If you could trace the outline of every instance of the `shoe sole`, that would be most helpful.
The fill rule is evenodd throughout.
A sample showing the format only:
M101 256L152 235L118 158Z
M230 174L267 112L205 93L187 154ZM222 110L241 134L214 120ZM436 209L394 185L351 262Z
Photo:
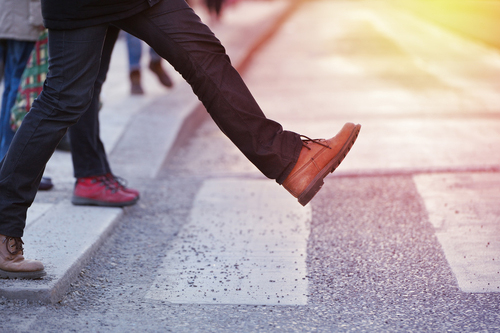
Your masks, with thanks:
M75 205L93 206L110 207L122 207L134 205L139 199L138 197L133 200L124 202L108 202L86 198L75 196L73 196L71 202Z
M360 131L361 125L357 124L353 130L349 138L344 145L335 158L332 159L318 174L298 198L299 203L304 206L316 195L323 185L324 183L323 179L330 173L333 173L336 169L339 166L350 150L355 142L358 136Z
M38 271L32 272L15 272L5 271L0 269L0 278L5 279L39 279L46 275L46 274L45 270Z

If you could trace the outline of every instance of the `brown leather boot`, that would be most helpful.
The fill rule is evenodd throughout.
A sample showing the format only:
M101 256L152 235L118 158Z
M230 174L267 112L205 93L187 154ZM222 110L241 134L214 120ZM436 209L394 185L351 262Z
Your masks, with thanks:
M354 143L360 131L361 125L356 125L352 123L346 123L339 133L334 137L327 140L321 139L315 140L307 138L303 142L303 146L297 162L289 175L282 184L294 197L298 198L299 203L305 206L322 187L324 177L329 173L333 172L340 164Z
M10 278L33 279L37 279L46 275L43 264L39 261L35 260L28 260L23 258L23 243L20 237L11 237L0 235L0 278Z

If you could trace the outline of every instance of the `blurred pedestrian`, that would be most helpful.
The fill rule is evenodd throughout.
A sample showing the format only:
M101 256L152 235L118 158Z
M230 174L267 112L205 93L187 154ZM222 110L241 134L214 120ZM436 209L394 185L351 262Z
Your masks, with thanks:
M224 2L224 0L205 0L205 4L209 13L211 20L212 23L216 23L220 21L222 15L222 11Z
M236 70L232 66L223 46L187 4L184 0L102 0L98 2L91 0L42 0L44 22L49 31L50 66L44 89L23 121L0 168L0 242L6 244L7 250L0 246L0 276L9 277L38 278L45 274L43 265L40 261L26 260L22 256L22 239L27 209L33 201L45 165L69 126L75 123L87 109L93 97L93 88L98 75L100 60L107 30L111 23L147 42L161 57L166 58L191 86L217 125L262 173L282 185L305 206L322 187L324 177L338 166L350 149L356 139L361 126L347 122L336 136L327 140L307 138L290 131L285 131L279 123L266 118Z
M4 72L4 63L3 54L0 53L0 84L3 80Z
M126 38L129 62L129 73L131 84L131 95L142 95L144 92L141 81L141 69L142 47L143 42L139 39L130 34L126 33ZM150 60L149 64L149 68L158 78L161 84L169 88L173 86L172 82L166 71L163 68L161 63L162 59L154 50L153 48L149 47Z
M2 102L0 110L0 161L5 156L14 136L14 132L11 128L10 123L11 110L15 103L21 78L36 41L43 30L43 24L40 5L40 0L0 0L0 57L3 61L4 79L4 90L2 96ZM43 177L38 188L42 190L47 190L53 187L52 180L48 177Z

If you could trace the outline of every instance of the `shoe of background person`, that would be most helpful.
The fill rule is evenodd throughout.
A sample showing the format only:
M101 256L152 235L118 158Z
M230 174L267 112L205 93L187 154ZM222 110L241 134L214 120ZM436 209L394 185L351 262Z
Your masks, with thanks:
M23 255L23 243L20 237L11 237L0 235L0 278L8 278L31 279L38 279L46 275L43 264L39 261L25 259Z
M97 206L120 207L129 206L135 204L139 198L137 195L123 191L121 187L115 182L110 181L106 176L93 176L95 177L78 178L76 182L74 192L72 198L72 203L75 205L92 205Z
M109 182L113 183L123 191L127 193L129 193L133 194L139 198L141 196L140 195L139 191L131 188L129 188L128 189L126 180L120 177L116 176L111 173L109 173L104 176L108 179Z
M323 180L327 174L332 172L338 167L349 151L354 143L359 133L361 126L350 123L346 123L338 134L334 137L327 140L321 139L315 140L304 137L302 149L297 162L295 166L282 184L294 197L298 198L299 203L305 206L315 195L319 191L323 184Z
M54 186L50 177L47 177L43 176L39 185L39 186L38 190L45 191L52 189L53 187Z
M149 66L150 70L155 73L158 77L159 81L165 86L167 87L171 87L174 85L173 84L170 78L166 72L163 68L161 64L161 60L157 60L159 61L150 61Z
M131 90L131 94L134 95L143 95L144 91L141 84L141 74L140 70L132 70L130 73Z

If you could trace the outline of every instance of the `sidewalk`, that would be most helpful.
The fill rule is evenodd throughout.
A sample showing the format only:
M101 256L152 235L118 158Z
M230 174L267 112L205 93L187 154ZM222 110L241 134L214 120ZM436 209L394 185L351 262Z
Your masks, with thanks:
M176 148L207 115L205 110L192 92L190 87L169 65L165 64L174 81L175 87L168 91L161 87L147 68L148 57L146 51L144 58L143 83L146 93L145 97L130 96L125 41L119 38L115 48L107 80L102 92L103 108L101 112L101 137L108 153L113 172L129 181L129 187L137 187L143 178L154 178L170 152ZM24 240L26 257L40 260L46 265L47 277L35 281L19 280L0 280L0 296L11 298L23 298L45 302L57 302L91 257L119 222L124 209L112 208L73 206L70 202L74 181L70 154L56 151L47 166L45 174L53 179L56 188L47 192L40 192L28 213L27 225ZM242 1L227 9L222 22L211 28L225 47L233 64L240 72L244 69L253 53L273 34L283 21L296 7L297 2L285 0L269 1ZM202 18L205 14L202 8L194 7Z

